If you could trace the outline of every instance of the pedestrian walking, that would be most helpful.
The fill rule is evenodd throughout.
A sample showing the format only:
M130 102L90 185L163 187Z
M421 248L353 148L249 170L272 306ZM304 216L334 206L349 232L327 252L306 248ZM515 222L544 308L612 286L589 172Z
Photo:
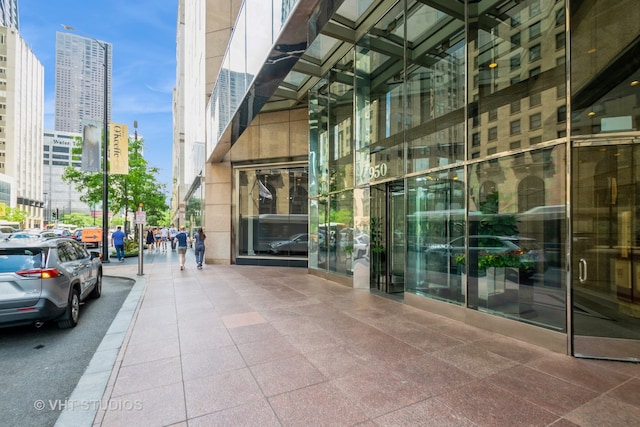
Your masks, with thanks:
M175 237L176 236L178 232L178 228L176 227L174 223L172 223L170 228L169 229L170 239L171 243L171 247L172 251L175 251L176 246L176 242Z
M155 242L155 239L153 229L150 225L147 231L145 242L147 245L147 253L150 254L152 253L153 246Z
M113 232L111 237L112 239L112 244L116 250L116 255L119 262L123 262L125 253L124 250L124 245L125 247L124 241L126 237L125 233L121 230L121 226L117 226L117 231Z
M188 236L185 230L185 227L181 227L180 232L176 235L177 245L177 250L179 258L180 266L180 270L184 270L185 266L186 254L187 248Z
M155 226L154 231L155 247L154 251L158 253L161 249L161 237L160 228L156 227Z
M198 269L201 269L203 264L204 258L205 247L205 243L206 236L201 227L200 226L194 236L195 246L195 256Z
M160 229L161 238L161 242L162 252L166 252L167 250L167 242L169 239L169 230L166 226L162 226L161 231Z

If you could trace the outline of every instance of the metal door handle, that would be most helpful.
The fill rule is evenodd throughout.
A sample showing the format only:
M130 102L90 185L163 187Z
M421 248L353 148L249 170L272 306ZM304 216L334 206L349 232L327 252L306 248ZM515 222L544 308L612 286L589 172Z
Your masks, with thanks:
M579 261L579 280L582 284L586 283L587 279L587 262L586 260L581 258Z

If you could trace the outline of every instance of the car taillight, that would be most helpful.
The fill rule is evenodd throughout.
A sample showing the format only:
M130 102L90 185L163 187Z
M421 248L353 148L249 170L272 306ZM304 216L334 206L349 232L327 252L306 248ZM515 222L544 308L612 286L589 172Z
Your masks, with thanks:
M520 249L515 250L511 251L511 254L516 255L523 255L525 253L524 250Z
M45 279L52 278L59 276L60 272L56 269L51 268L49 269L33 269L17 271L16 274L24 277L39 278Z

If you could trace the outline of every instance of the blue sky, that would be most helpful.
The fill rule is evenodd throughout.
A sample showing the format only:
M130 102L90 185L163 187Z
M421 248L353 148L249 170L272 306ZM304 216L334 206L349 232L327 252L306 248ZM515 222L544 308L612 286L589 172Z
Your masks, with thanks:
M75 34L109 42L113 47L113 63L112 122L127 124L132 135L134 119L138 121L138 134L143 136L145 141L145 157L150 165L160 168L158 181L167 185L167 192L171 191L172 141L172 92L175 85L177 0L18 0L21 36L42 64L45 71L45 130L54 130L55 50L56 31L64 31L62 23L76 28Z

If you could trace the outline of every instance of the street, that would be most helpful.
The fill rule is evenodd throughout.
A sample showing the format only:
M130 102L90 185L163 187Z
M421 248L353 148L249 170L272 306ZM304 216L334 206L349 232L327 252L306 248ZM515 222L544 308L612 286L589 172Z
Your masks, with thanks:
M68 398L71 394L134 284L131 280L104 276L102 297L98 299L89 299L81 306L78 326L72 329L58 329L56 322L48 322L39 329L32 326L0 329L0 413L2 417L0 425L53 426Z

